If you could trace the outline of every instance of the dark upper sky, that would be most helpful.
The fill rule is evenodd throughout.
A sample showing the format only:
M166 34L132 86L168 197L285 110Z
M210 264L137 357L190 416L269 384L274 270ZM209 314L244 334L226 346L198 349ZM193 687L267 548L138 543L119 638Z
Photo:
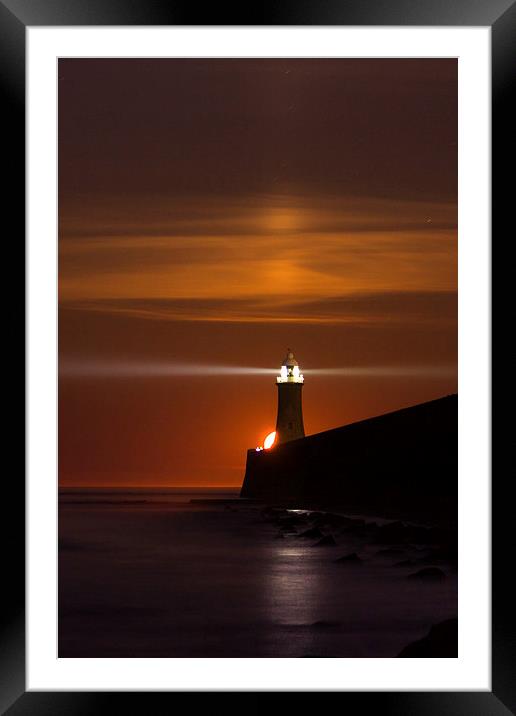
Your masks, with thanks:
M250 194L295 193L326 196L347 194L425 200L456 201L457 66L455 60L154 60L70 60L59 61L59 85L60 197L79 201L86 195L185 195L226 194L246 197Z
M212 365L276 367L291 344L306 370L305 425L312 432L456 390L456 334L457 64L455 60L130 60L59 60L59 108L60 474L65 484L237 484L242 476L246 448L258 444L275 422L275 389L272 376L161 375L151 367ZM309 368L352 368L371 369L362 375L310 376ZM123 363L124 377L113 375Z

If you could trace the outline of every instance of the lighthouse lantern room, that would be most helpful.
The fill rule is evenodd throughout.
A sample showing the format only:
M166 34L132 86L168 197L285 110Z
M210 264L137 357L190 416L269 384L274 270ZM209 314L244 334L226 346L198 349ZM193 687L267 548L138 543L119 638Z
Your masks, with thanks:
M288 442L305 436L302 411L302 390L304 378L300 371L299 365L292 351L288 347L286 357L281 365L280 374L276 380L278 391L278 408L276 428L276 444Z

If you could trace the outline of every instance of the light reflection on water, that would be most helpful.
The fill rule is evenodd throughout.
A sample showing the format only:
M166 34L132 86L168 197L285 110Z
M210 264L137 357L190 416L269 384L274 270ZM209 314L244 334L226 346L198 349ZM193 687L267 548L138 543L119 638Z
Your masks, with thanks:
M265 581L265 592L272 622L279 624L288 624L309 625L316 621L320 612L321 595L325 587L324 570L321 569L320 555L314 555L314 549L307 546L281 546L270 550L270 568Z

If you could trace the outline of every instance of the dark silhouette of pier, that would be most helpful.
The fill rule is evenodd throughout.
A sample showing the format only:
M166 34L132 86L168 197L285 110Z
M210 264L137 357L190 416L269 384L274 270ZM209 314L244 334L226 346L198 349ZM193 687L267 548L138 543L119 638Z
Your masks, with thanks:
M277 445L268 451L249 450L241 497L301 506L335 506L388 516L405 516L410 519L427 518L432 521L455 523L457 510L458 430L458 400L455 394Z

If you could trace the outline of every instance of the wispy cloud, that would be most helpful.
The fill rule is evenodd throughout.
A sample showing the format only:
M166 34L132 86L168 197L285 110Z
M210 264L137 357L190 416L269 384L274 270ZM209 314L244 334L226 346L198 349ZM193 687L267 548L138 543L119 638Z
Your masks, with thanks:
M321 324L347 324L398 323L410 324L455 323L457 299L454 291L420 292L407 292L392 292L358 293L318 300L294 300L289 296L275 296L273 301L259 297L247 299L104 299L70 302L65 305L67 309L132 317L151 320L170 321L292 323Z
M249 236L271 232L276 235L347 232L396 231L427 229L456 229L456 208L454 203L429 201L401 200L345 195L322 196L278 194L248 195L244 197L177 197L165 195L132 197L112 195L101 197L80 196L75 201L71 199L60 215L60 240L65 241L86 240L83 249L92 242L119 239L122 243L129 238L141 239L180 236L220 237Z
M179 319L180 301L184 301L184 320L199 320L198 312L191 308L195 300L226 302L223 320L243 319L244 301L248 304L247 320L293 320L289 302L330 300L345 295L416 291L454 291L456 287L456 212L453 204L342 197L318 198L263 195L239 199L205 199L169 205L164 197L124 210L122 199L75 214L73 220L62 218L60 233L60 302L112 301L111 310L149 313L145 301L169 301L168 306L155 304L152 313L172 313ZM122 305L122 300L140 301L139 306ZM207 320L218 320L208 308ZM324 314L311 320L325 320Z

